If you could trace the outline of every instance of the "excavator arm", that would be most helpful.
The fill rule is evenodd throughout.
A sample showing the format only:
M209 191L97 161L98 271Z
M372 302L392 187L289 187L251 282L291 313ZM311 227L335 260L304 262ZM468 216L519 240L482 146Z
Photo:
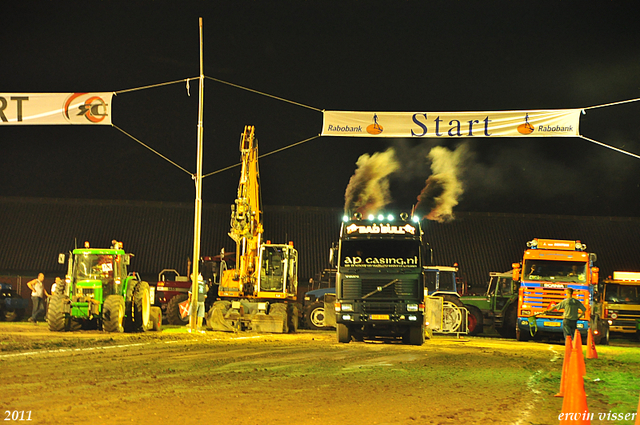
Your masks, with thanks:
M263 232L261 195L258 162L258 147L254 126L245 126L240 142L241 162L242 169L235 203L231 208L230 230L229 235L236 243L236 268L226 271L222 278L221 289L225 292L234 293L238 296L253 296L256 292L258 261Z

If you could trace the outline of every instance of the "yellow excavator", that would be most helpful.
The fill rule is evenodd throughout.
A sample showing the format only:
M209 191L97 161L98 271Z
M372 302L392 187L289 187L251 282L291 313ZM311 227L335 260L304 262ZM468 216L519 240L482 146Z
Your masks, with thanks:
M208 329L227 331L247 331L281 333L295 332L298 326L297 289L297 272L298 254L292 243L284 244L273 244L269 241L263 243L263 233L262 208L258 162L258 144L253 126L245 126L240 142L241 162L242 166L236 201L231 207L230 237L236 242L236 260L234 269L225 269L224 263L218 293L219 300L214 303L206 315Z

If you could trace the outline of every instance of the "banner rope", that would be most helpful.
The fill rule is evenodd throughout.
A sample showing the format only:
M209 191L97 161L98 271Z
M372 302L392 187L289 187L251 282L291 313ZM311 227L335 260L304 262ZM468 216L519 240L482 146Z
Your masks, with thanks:
M637 98L633 99L621 101L605 104L592 106L584 108L580 108L584 110L590 109L599 108L617 105L627 103L629 103L633 102L640 101L640 98Z
M599 145L619 152L636 158L636 159L640 159L640 155L635 154L615 147L586 137L582 135L579 135L578 137L588 141Z
M289 100L262 92L252 89L231 83L211 77L205 76L205 78L209 79L216 82L224 84L244 90L258 94L278 100L289 103L306 108L314 110L319 112L323 112L323 110L318 108L312 107L304 104Z
M152 88L168 85L173 84L181 83L186 81L187 83L187 90L188 88L188 84L190 80L194 80L199 78L197 77L192 77L194 78L190 78L161 83L150 85L133 88L116 91L113 93L116 94L130 92L135 91Z
M282 151L293 147L310 141L320 137L320 134L312 137L275 150L264 154L263 155L259 155L259 159ZM206 177L223 172L241 165L241 162L236 164L232 165L218 170L204 175L202 177Z
M112 126L143 146L159 156L178 168L190 175L193 176L194 174L190 172L183 167L168 158L152 148L133 136L112 123Z

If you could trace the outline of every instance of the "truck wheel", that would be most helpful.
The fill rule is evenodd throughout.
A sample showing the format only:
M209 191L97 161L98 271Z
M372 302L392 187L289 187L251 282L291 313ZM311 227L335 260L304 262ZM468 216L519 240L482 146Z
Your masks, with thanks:
M336 324L338 342L343 343L349 343L351 340L351 334L350 329L345 325L340 323Z
M465 306L469 312L468 321L469 319L468 334L472 336L480 334L483 330L483 316L481 310L475 306L471 305L465 305Z
M102 321L103 330L107 332L118 332L120 333L124 331L123 325L125 310L125 305L124 298L119 295L111 295L107 297L103 306Z
M50 331L56 332L65 331L65 316L63 310L65 298L57 294L50 298L50 300L46 318Z
M517 341L527 341L530 339L530 335L528 331L522 331L518 326L515 331L515 336Z
M169 324L174 325L178 325L183 326L189 324L189 317L187 316L184 318L181 317L179 308L179 304L187 300L189 295L185 294L178 294L170 299L167 305L167 320Z
M594 337L594 343L600 345L608 345L609 341L609 326L607 322L599 319L598 324L598 335Z
M325 328L325 315L324 302L315 302L305 309L305 321L309 329L318 330Z
M145 331L149 328L150 312L150 292L148 283L140 280L134 288L132 296L133 300L132 311L128 311L125 329L128 332Z
M151 330L160 332L162 328L162 312L161 308L156 306L152 306L150 309L150 321L149 325Z
M425 338L425 329L421 326L411 326L403 338L403 343L407 344L412 345L420 346L424 344Z

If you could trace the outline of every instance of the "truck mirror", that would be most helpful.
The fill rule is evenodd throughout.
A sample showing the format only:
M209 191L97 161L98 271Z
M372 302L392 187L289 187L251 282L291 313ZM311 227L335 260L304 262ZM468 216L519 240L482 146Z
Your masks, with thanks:
M329 256L329 264L333 267L335 267L335 257L336 259L335 247L331 247L330 249Z
M518 263L513 263L512 266L513 270L512 271L513 275L512 277L514 282L519 280L520 266L520 264Z
M58 263L60 264L64 264L65 262L65 254L61 253L58 256Z
M123 258L123 264L125 265L129 265L130 263L130 256L127 254L126 254L122 256Z
M592 270L591 279L591 284L593 285L597 285L598 281L599 273L599 269L598 267L594 267L590 270Z
M589 255L589 259L591 263L592 264L596 262L597 260L597 254L595 253L590 253Z

